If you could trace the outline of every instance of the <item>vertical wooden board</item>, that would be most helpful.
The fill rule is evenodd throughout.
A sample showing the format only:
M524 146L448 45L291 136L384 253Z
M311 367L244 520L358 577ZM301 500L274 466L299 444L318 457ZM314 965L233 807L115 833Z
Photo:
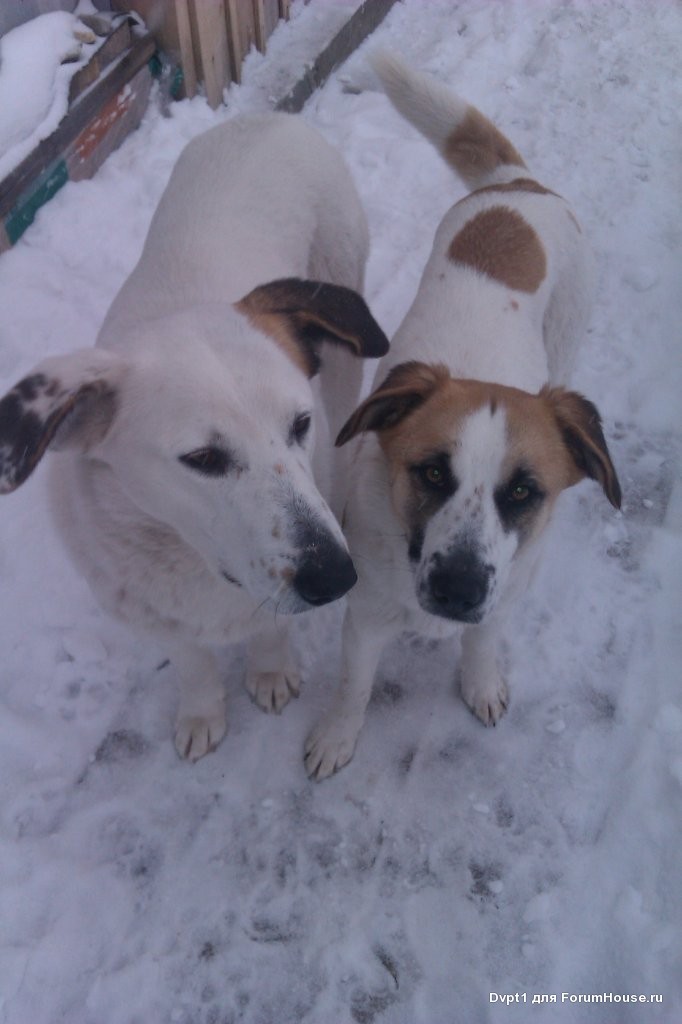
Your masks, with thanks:
M289 21L290 0L278 0L279 17Z
M230 80L226 14L224 0L192 0L196 22L204 84L209 104L214 110L223 102L223 90Z
M261 0L262 4L265 29L265 40L267 40L274 30L280 17L279 8L279 0Z
M159 47L169 53L177 53L179 48L175 5L167 0L112 0L111 6L116 10L129 12L133 11L142 17L148 30L154 37Z
M268 35L266 28L266 19L264 5L264 0L252 0L253 4L254 30L255 44L261 53L265 53L266 40Z
M241 3L237 0L237 5L239 8L239 24L238 28L239 44L240 67L252 46L256 45L256 18L254 4L251 0L242 0Z
M190 15L188 5L188 0L175 0L175 11L178 35L179 56L183 74L184 95L189 98L193 97L197 90L197 74L194 56Z
M238 83L241 81L241 66L242 60L240 30L240 25L241 19L240 8L236 0L226 0L226 14L227 42L232 75L232 79Z

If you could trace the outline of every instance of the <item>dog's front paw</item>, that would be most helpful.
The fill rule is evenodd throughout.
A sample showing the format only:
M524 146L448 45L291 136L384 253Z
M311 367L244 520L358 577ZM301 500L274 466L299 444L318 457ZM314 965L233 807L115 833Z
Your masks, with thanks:
M251 697L258 706L267 713L273 712L280 713L292 697L297 698L300 692L300 678L297 673L290 670L286 672L248 672L246 679L246 688Z
M362 719L331 714L324 717L311 732L305 744L304 753L304 762L307 774L312 779L320 781L330 776L339 770L351 760L362 724Z
M175 740L175 746L180 758L195 762L216 748L224 737L226 730L226 722L225 713L221 711L209 716L195 716L185 715L179 716L176 723Z
M509 702L509 691L506 683L501 676L496 675L484 685L469 682L464 676L461 682L461 697L477 718L486 726L494 726L507 710Z

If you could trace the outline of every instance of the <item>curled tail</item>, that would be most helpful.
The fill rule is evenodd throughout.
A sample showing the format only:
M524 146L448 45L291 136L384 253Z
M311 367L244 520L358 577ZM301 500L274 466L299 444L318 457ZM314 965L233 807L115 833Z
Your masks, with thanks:
M479 111L430 76L414 71L392 54L385 51L378 51L371 56L370 62L389 98L398 111L434 145L449 165L471 189L519 177L519 171L527 169L523 159L508 139Z

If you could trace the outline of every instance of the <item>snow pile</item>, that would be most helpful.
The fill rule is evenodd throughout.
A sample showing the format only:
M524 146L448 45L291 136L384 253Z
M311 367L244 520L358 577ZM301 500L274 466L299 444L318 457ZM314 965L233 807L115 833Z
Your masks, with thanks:
M0 181L33 150L37 144L51 134L67 112L69 84L74 74L87 60L96 48L94 34L74 15L60 10L37 17L13 29L0 39Z
M600 275L597 304L575 384L599 405L624 490L624 513L614 514L596 485L584 483L561 498L541 573L507 634L511 712L495 730L485 731L452 694L458 649L406 639L385 655L355 760L337 778L317 786L306 780L301 759L304 736L331 696L338 669L340 606L297 620L295 636L305 682L303 694L280 718L266 718L250 704L242 688L243 651L224 652L231 729L218 751L192 768L178 761L170 741L176 696L165 655L106 619L67 561L49 523L42 469L0 505L0 866L0 1021L4 1024L224 1024L527 1024L677 1024L682 1018L682 878L682 695L679 688L682 530L679 394L679 51L682 11L668 0L646 7L627 0L594 3L404 0L367 44L391 47L452 84L501 124L542 182L569 197L596 249ZM168 118L153 106L139 129L88 183L67 184L0 264L0 393L45 355L92 343L107 306L140 252L148 222L178 153L189 138L234 113L262 107L269 77L292 73L253 54L226 111L212 112L198 99L172 107ZM307 107L304 116L343 150L368 210L373 242L367 298L386 330L395 329L412 298L439 218L463 192L436 155L377 92L345 93L342 81L363 78L365 46ZM317 33L322 5L311 4L276 32L281 61L294 28L301 47L309 16ZM602 994L660 996L663 1002L580 1002ZM557 1004L531 1003L533 995L557 996Z

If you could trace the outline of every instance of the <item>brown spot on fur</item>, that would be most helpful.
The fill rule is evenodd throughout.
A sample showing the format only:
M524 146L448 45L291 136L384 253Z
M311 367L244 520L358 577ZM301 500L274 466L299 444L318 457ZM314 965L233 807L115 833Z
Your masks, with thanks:
M515 310L516 312L519 308L519 303L515 299L511 299L510 304L511 309Z
M538 235L528 222L515 210L502 206L494 206L480 212L470 219L453 239L448 251L448 257L455 262L472 268L513 289L530 293L535 292L540 286L546 274L546 256Z
M284 473L284 466L280 463L276 463L278 464L274 464L274 470L276 474L281 475Z
M291 584L295 576L295 570L290 567L285 567L280 571L280 575L281 579Z
M480 112L470 105L464 118L446 140L443 151L445 158L468 184L473 186L485 175L491 173L499 166L509 164L525 167L523 159L508 139Z
M533 179L527 178L517 178L507 182L487 185L473 191L465 199L485 193L492 192L500 192L504 193L513 192L526 192L545 195L559 195Z

